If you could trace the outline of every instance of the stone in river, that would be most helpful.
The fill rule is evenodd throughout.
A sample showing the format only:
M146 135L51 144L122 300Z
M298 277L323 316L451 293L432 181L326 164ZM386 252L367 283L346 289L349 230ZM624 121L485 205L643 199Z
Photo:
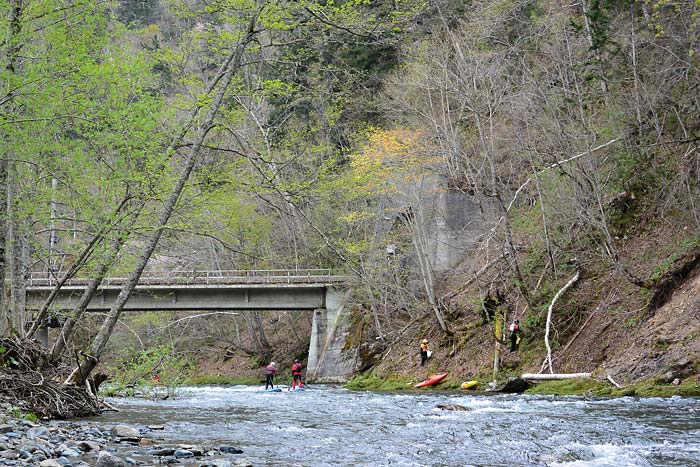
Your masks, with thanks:
M111 429L111 437L118 438L123 441L130 441L139 442L142 438L139 430L135 428L125 425L117 425Z
M48 459L41 461L39 464L40 467L62 467L64 466L55 459Z
M31 440L35 440L37 438L48 438L50 434L47 428L43 426L40 426L35 428L30 428L26 433L26 437Z
M91 451L97 451L101 450L101 445L98 443L94 441L87 440L85 441L81 441L79 444L80 449L81 449L86 452Z
M221 446L218 448L220 452L230 454L240 454L244 451L240 449L233 446L223 445L225 446Z
M82 454L77 451L73 449L67 448L62 451L62 455L66 457L78 457Z
M124 460L106 451L100 451L95 467L126 467L126 464Z
M13 431L16 428L12 425L7 424L4 424L0 425L0 433L5 433Z
M174 452L174 456L177 458L185 458L194 457L194 453L191 451L184 449L176 449Z
M149 449L148 453L153 456L157 456L161 457L166 456L170 456L174 454L175 450L174 448L155 448L150 450Z
M463 406L455 404L438 404L436 407L442 410L459 411L469 411L469 409Z
M143 438L139 441L139 445L144 446L151 446L159 444L156 440L148 438Z
M213 459L215 460L210 460L206 462L199 465L199 467L233 467L233 465L230 460L220 459Z

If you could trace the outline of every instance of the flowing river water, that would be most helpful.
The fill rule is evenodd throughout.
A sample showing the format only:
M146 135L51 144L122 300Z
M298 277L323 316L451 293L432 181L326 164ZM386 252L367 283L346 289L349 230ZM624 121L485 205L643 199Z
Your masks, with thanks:
M156 433L162 444L232 445L244 450L243 455L257 466L492 466L595 467L700 466L700 399L684 398L661 399L557 397L518 395L475 395L429 391L406 393L357 392L331 386L315 386L303 392L257 393L254 387L188 387L180 397L165 400L121 399L109 400L121 410L92 419L89 423L108 426L123 422L138 426L162 424L166 428ZM439 404L455 404L465 407L468 411L448 411L435 408ZM203 463L184 460L182 466L197 466Z

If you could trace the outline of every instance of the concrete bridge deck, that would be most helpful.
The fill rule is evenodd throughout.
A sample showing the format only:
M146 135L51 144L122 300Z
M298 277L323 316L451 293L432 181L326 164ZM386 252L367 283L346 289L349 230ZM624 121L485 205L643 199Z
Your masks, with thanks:
M166 274L142 276L134 292L125 305L124 311L184 310L191 311L222 310L303 310L326 308L327 289L340 286L347 281L347 277L335 275L328 269L297 269L293 270L241 270L219 271L176 271ZM33 273L28 280L27 291L27 308L37 309L43 304L57 282L56 278L46 273ZM105 278L86 311L107 311L117 296L122 286L129 279L121 277ZM64 284L54 302L54 308L68 310L73 309L89 284L89 279L74 278Z

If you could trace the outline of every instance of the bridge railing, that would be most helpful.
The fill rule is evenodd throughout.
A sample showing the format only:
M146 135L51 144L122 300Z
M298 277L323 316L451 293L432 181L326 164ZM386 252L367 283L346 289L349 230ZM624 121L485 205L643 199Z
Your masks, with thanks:
M221 270L217 271L175 270L157 274L143 274L137 284L141 285L210 285L270 283L278 284L283 283L336 283L346 280L343 276L334 275L330 269L273 269L269 270ZM54 286L62 273L32 272L28 280L28 287ZM122 285L127 282L128 277L109 277L102 281L102 286L117 285ZM85 278L74 278L67 281L65 285L87 285L91 279Z

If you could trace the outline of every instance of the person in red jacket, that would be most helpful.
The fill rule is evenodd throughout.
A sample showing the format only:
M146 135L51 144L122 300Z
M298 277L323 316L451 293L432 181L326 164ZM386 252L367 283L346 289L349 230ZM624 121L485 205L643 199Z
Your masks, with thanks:
M266 384L265 389L268 389L268 386L273 389L274 389L273 381L277 371L276 363L275 362L271 362L266 368Z
M299 360L295 359L292 368L292 390L296 387L301 388L303 387L302 382L302 366Z

